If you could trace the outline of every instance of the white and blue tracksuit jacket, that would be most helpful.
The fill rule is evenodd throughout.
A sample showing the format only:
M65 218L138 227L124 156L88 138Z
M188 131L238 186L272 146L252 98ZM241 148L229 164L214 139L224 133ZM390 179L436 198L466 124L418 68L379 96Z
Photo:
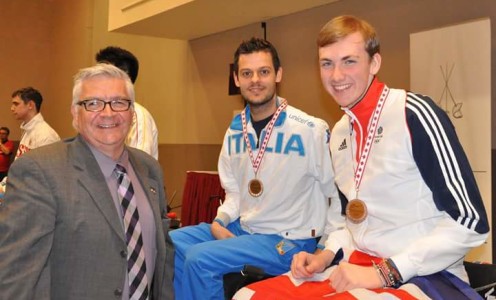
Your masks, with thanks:
M446 114L428 97L396 89L390 89L379 121L357 197L366 203L368 214L367 219L358 225L347 221L347 228L331 233L325 247L335 253L341 248L350 247L379 257L392 258L405 281L415 276L426 275L446 270L467 281L462 263L464 256L471 248L481 245L488 236L488 221L481 197L471 168L451 122ZM375 80L363 100L351 109L345 110L346 114L333 128L330 145L337 186L344 205L356 197L354 174L356 166L357 137L366 135L368 120L363 110L373 110L376 104L370 105L371 101L377 103L378 90L382 91L383 84ZM365 132L361 135L351 121L360 122Z

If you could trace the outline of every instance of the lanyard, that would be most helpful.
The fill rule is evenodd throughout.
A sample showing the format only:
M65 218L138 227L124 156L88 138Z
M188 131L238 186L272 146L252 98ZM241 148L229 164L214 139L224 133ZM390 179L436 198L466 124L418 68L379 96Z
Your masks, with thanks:
M267 126L264 138L256 158L254 158L253 150L249 141L247 127L246 116L246 112L245 114L246 109L242 111L241 115L242 123L243 135L252 164L254 171L255 177L261 164L262 159L266 150L273 128L277 119L281 112L285 109L287 105L287 101L283 100L279 106Z
M355 171L355 187L357 194L361 183L362 178L368 159L373 142L377 129L378 124L382 111L383 107L389 92L389 89L385 86L381 94L378 102L375 108L371 118L369 128L366 139L365 145L363 151L359 148L360 154L360 158L357 167Z

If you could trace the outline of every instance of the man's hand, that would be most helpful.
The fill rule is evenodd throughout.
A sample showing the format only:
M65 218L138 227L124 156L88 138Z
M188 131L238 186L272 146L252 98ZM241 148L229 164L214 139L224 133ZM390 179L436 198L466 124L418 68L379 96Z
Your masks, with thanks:
M328 250L324 250L317 254L311 254L304 251L298 253L294 255L291 266L291 270L293 277L298 278L305 278L312 277L315 273L319 273L323 271L326 267L331 262L334 257L334 253Z
M230 238L234 237L235 235L227 229L214 220L211 225L211 232L214 237L218 240Z
M339 264L329 277L330 281L330 285L338 292L342 292L356 288L364 288L371 289L384 287L382 281L374 267L367 267L351 264L347 262L340 262Z

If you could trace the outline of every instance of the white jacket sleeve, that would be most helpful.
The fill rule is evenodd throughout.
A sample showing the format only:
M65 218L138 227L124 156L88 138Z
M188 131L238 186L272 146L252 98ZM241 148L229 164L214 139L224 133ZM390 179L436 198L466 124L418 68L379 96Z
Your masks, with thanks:
M221 184L225 191L226 196L221 206L219 206L216 218L221 219L224 223L226 225L235 220L239 217L240 195L239 186L232 171L231 162L230 156L228 152L228 143L227 138L229 133L229 129L228 129L224 138L223 146L219 157L218 166L219 175Z
M328 125L323 121L322 121L324 128L321 132L324 136L320 136L320 140L316 144L321 146L318 151L321 152L316 156L320 158L317 166L320 170L319 171L321 179L321 188L327 196L330 203L326 218L326 223L324 233L319 241L319 245L324 246L331 232L344 228L345 224L345 219L342 213L341 200L340 202L338 191L334 181L334 172L332 166L329 146L330 136L330 131Z

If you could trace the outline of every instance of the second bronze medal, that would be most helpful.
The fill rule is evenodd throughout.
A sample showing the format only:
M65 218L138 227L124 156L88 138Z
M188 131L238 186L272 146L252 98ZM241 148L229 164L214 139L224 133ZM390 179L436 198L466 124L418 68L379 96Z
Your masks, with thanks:
M367 208L365 203L361 200L357 199L352 199L354 200L349 201L346 207L346 215L347 219L351 222L355 224L358 224L364 221L367 216Z
M254 197L259 197L263 192L263 184L260 180L255 178L255 179L250 180L248 187L249 194Z

